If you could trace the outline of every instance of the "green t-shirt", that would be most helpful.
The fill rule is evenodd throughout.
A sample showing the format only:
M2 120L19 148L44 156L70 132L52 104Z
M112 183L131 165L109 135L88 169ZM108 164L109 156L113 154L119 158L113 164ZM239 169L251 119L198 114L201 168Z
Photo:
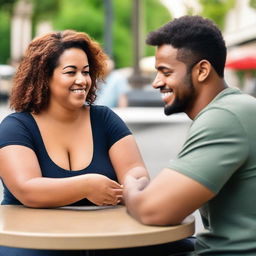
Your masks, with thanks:
M241 93L238 89L232 88L228 88L219 93L214 100L197 115L190 128L187 139L177 159L170 162L169 168L177 171L199 182L214 192L216 196L201 208L200 211L205 228L207 232L202 233L197 236L196 250L198 255L244 255L256 255L256 99L248 95Z

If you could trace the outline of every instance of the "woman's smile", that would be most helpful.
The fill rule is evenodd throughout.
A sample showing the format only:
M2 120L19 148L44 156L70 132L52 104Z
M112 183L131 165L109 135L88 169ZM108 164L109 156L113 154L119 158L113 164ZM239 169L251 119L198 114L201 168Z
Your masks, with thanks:
M75 94L85 95L86 93L86 87L81 87L83 88L71 88L70 91Z

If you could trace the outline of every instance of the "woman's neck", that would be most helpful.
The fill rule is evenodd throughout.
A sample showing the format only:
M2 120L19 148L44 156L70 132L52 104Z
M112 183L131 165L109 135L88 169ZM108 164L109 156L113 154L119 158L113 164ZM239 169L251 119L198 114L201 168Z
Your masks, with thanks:
M80 108L75 109L71 109L63 108L60 106L49 106L48 108L41 113L41 115L45 115L44 116L53 120L56 121L63 123L72 123L80 118L85 111L86 107L85 106Z

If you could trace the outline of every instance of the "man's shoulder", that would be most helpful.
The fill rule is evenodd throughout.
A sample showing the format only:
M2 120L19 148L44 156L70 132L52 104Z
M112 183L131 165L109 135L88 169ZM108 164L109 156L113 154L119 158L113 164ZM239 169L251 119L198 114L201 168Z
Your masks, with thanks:
M252 107L256 109L256 99L250 95L247 94L240 91L239 89L235 88L227 88L227 89L220 93L208 106L209 109L218 107L232 111L236 111L239 109L243 110L244 109L250 108Z
M239 119L251 112L255 113L256 111L256 100L255 98L251 96L241 92L237 89L233 88L229 88L229 89L219 95L199 113L195 119L203 120L209 118L211 119L214 114L216 115L217 120L219 120L229 118L233 119L235 117Z
M244 120L242 114L235 110L226 106L214 105L206 109L199 114L192 124L189 133L195 135L206 138L215 138L228 136L228 137L234 134L241 136L245 136L245 129L244 127L245 123L249 125L250 120Z

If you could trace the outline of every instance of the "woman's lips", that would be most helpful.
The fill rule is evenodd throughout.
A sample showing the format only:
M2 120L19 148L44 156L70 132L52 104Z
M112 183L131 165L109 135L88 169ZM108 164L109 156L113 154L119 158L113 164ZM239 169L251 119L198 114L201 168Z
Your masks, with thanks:
M78 94L85 94L85 89L84 88L81 88L77 89L73 89L69 90L73 93Z

